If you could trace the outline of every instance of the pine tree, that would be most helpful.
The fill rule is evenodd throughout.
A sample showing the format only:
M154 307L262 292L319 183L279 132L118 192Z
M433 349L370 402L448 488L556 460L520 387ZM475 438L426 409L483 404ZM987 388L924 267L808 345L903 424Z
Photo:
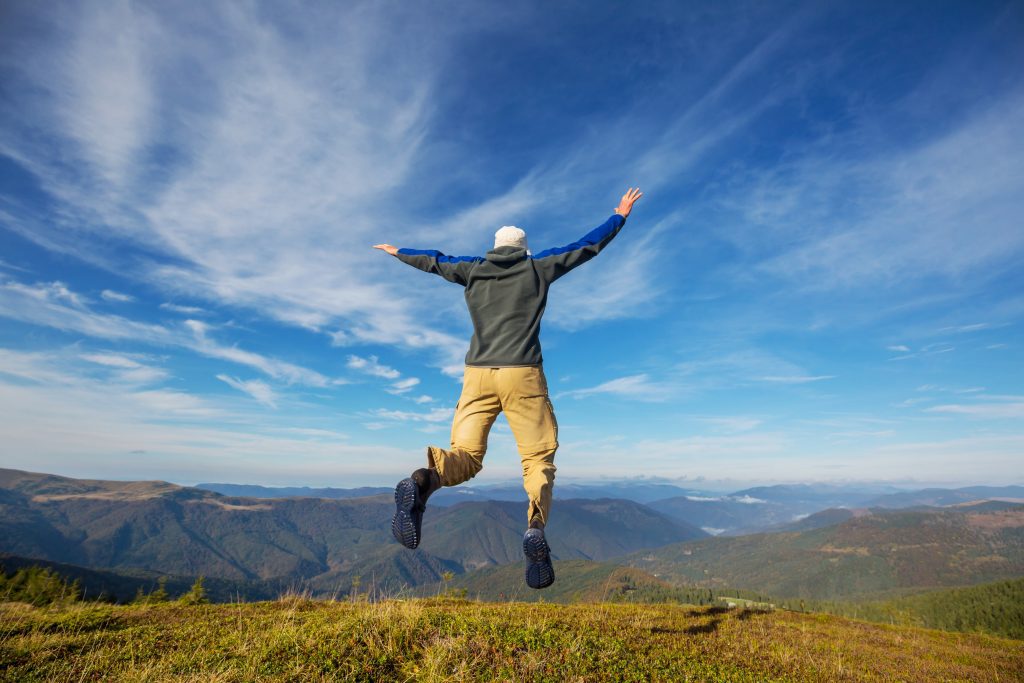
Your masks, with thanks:
M204 577L199 575L189 591L179 598L179 602L186 605L198 605L210 603L204 584Z

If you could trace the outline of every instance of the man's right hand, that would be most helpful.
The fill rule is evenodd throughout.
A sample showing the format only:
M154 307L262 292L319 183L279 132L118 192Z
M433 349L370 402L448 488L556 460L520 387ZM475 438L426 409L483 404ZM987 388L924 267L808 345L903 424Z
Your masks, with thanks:
M398 248L389 244L380 244L372 246L373 248L382 250L391 255L394 256L398 253Z
M630 214L633 204L643 195L638 188L629 188L626 194L624 194L615 212L625 218Z

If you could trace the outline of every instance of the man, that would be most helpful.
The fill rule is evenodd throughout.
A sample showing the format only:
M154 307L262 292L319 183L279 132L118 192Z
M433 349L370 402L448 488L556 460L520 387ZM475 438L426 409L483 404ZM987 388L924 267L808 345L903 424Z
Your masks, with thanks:
M555 576L543 530L548 520L555 472L554 455L558 447L557 426L543 370L539 333L550 283L597 255L619 233L635 202L643 195L638 189L629 188L612 217L576 242L532 255L528 249L525 231L510 225L496 231L494 249L483 257L449 256L433 250L400 249L388 244L374 245L410 265L462 286L475 330L466 359L462 392L456 407L451 434L451 449L427 446L427 468L418 469L396 486L396 511L392 523L393 536L406 547L414 550L420 542L422 517L428 497L441 486L455 486L475 476L481 470L489 431L498 414L504 411L517 443L523 466L524 487L529 497L528 528L523 541L528 586L538 589L552 585Z

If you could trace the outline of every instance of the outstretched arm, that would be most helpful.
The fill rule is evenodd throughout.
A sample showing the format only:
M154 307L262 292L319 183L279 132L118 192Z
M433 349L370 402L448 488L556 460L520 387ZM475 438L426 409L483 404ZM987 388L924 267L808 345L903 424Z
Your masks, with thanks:
M379 249L418 269L439 275L449 281L466 286L469 268L475 263L481 261L482 257L448 256L436 250L419 250L404 248L398 248L389 244L378 244L373 247Z
M625 223L625 219L631 212L633 205L642 195L638 188L631 188L623 196L613 215L603 224L592 230L580 239L566 246L549 249L534 255L534 262L540 272L546 274L548 281L554 281L574 268L590 260L614 239Z

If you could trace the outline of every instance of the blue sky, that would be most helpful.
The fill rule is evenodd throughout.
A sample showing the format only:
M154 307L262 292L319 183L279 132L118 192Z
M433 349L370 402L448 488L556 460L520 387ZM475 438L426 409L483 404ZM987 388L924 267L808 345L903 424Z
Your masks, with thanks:
M524 227L534 250L569 243L604 221L629 185L646 192L624 230L602 255L553 287L543 332L545 366L560 424L560 478L652 477L726 487L755 482L1021 483L1024 451L1024 225L1024 6L1018 2L798 3L445 3L111 3L4 2L0 22L0 465L74 476L344 486L391 483L421 463L426 443L445 445L471 327L460 289L369 248L378 241L463 255L485 252L498 226ZM515 478L520 471L513 441L503 418L496 426L480 483Z

